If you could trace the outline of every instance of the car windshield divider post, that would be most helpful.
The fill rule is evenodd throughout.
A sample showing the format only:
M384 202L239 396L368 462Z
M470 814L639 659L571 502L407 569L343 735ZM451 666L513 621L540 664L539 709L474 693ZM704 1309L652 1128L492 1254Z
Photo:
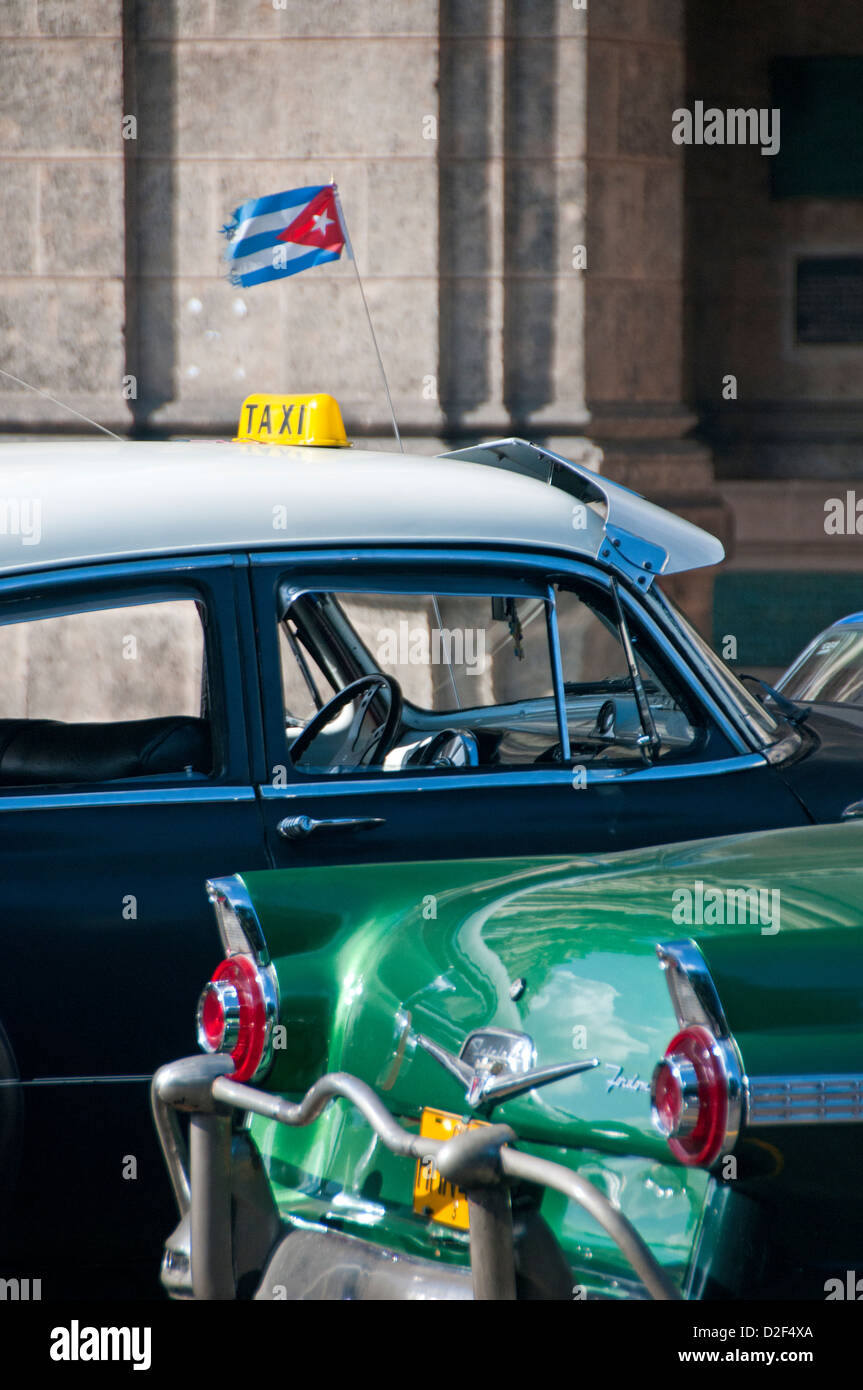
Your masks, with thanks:
M546 610L547 627L560 742L562 763L566 765L571 757L565 689L562 666L562 659L557 619L556 600L553 585L549 584L547 589Z
M151 1090L152 1106L160 1135L169 1135L169 1147L165 1154L181 1214L186 1190L190 1193L192 1297L232 1299L235 1295L229 1215L224 1193L230 1193L230 1173L225 1171L225 1121L229 1109L254 1114L291 1127L304 1127L318 1118L333 1099L341 1098L356 1108L391 1153L421 1161L431 1157L466 1194L506 1190L506 1179L551 1188L583 1208L609 1235L653 1300L680 1302L682 1295L630 1221L594 1184L567 1167L512 1147L518 1136L506 1125L491 1125L486 1131L495 1153L479 1166L470 1161L466 1134L442 1141L405 1130L369 1085L351 1073L337 1072L320 1076L297 1103L231 1079L231 1058L194 1056L163 1066L154 1076ZM499 1243L484 1241L481 1229L470 1242L471 1268L478 1275L474 1292L500 1286L501 1271L484 1267ZM189 1111L196 1142L189 1147L191 1172L187 1175L176 1171L186 1156L172 1140L173 1130L163 1111L171 1107ZM202 1248L195 1249L194 1232L203 1232Z
M617 611L620 635L630 675L644 737L638 740L645 764L651 765L659 750L661 743L639 671L616 580L611 580L611 588Z

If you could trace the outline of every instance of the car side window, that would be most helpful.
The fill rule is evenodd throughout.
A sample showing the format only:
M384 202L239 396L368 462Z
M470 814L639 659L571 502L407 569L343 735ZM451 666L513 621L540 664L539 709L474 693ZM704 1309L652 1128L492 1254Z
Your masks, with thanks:
M213 765L203 606L192 598L106 607L0 623L0 787L95 782L171 774L210 773Z
M335 592L305 594L293 600L282 615L280 639L286 734L294 764L301 772L346 773L360 766L396 772L421 766L503 768L531 766L554 744L558 730L544 598L533 595L483 594L416 594ZM305 747L305 732L318 713L352 683L379 674L381 683L335 711ZM372 735L386 720L394 689L399 705L398 726L374 741ZM358 726L362 696L369 695L368 728Z
M280 635L286 736L291 762L300 773L343 775L370 768L396 773L424 767L438 771L518 769L563 763L548 625L548 590L514 596L505 592L476 594L341 592L290 593L281 616ZM643 765L642 744L644 731L614 597L600 585L575 580L552 586L572 763ZM701 723L636 621L627 626L643 689L660 742L658 757L685 756L700 745Z

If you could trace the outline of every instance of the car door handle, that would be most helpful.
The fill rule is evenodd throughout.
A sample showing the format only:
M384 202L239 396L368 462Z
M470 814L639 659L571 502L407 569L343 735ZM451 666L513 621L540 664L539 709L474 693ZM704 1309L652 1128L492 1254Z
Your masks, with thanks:
M858 801L849 804L841 814L841 819L846 820L863 817L863 801Z
M386 819L369 817L361 818L315 819L305 814L286 818L279 822L277 830L282 837L289 840L303 840L315 833L323 833L333 831L355 831L363 829L370 829L384 825Z

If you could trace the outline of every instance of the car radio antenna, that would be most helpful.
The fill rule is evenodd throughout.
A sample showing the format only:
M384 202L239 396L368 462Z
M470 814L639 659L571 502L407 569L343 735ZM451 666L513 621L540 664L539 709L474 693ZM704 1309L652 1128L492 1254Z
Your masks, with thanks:
M0 369L0 376L12 381L47 399L56 405L110 437L123 443L127 442L123 437L59 400L47 391L31 384L3 369Z

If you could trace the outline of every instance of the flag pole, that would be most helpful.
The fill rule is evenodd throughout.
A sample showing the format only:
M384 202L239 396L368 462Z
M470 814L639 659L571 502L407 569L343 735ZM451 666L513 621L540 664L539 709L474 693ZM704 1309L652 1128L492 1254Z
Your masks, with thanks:
M355 255L353 249L337 186L332 182L335 202L348 255L353 264L356 278L383 382L395 437L401 452L404 453L404 447L399 430L383 362Z

